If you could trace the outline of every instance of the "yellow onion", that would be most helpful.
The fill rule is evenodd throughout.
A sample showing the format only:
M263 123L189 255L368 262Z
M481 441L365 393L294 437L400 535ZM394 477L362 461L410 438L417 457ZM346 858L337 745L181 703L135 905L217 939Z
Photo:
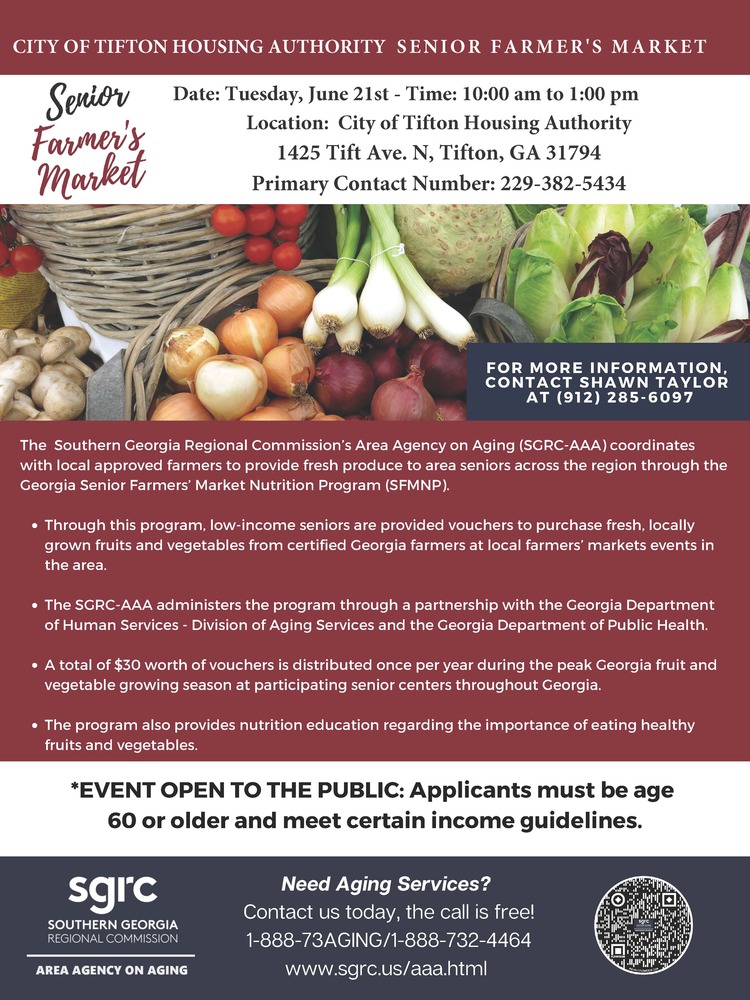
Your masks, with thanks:
M317 401L306 392L304 395L294 398L287 398L277 397L270 400L265 408L277 408L285 412L294 420L304 421L314 419L316 415L323 413L323 409Z
M263 406L239 418L240 422L251 421L290 421L293 419L286 410L277 407Z
M268 352L278 344L278 328L275 320L269 312L260 308L252 309L245 308L238 311L220 322L215 329L222 346L230 354L248 357L260 362Z
M195 376L195 392L201 402L216 420L232 421L236 420L255 409L264 400L267 389L267 380L265 371L261 363L250 358L228 354L210 357L200 365Z
M331 414L319 414L312 418L313 422L318 421L341 421L345 422L345 418L337 415Z
M259 289L257 302L259 308L266 310L272 315L276 322L280 333L287 334L301 329L312 310L312 305L316 290L308 283L299 277L288 275L273 275L263 281Z
M149 417L150 421L213 421L213 417L196 396L189 393L180 392L180 393L166 397L159 402Z
M191 386L198 366L209 357L216 355L220 348L219 338L210 330L200 325L190 325L177 328L170 332L164 341L164 366L169 377L176 384L182 386Z
M309 384L315 376L315 361L312 351L298 338L294 343L286 343L273 348L265 357L262 363L267 375L269 392L279 396L290 397L297 397L306 393Z

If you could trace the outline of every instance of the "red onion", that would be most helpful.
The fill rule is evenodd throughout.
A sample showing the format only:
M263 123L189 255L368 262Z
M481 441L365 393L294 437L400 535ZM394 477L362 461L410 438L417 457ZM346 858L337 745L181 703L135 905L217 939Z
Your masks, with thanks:
M377 389L372 399L371 411L374 421L417 421L438 419L435 402L423 385L424 372L413 366L404 377L385 382Z
M374 418L367 412L362 412L351 415L344 418L347 421L370 421Z
M371 343L383 347L393 345L397 351L402 352L406 350L417 337L416 333L404 324L402 324L391 334L381 338L373 338L369 333L367 336Z
M329 334L325 342L319 352L318 357L323 357L333 353L340 353L341 349L334 334Z
M403 355L403 358L407 371L412 367L422 368L421 360L426 350L436 341L432 338L416 338L409 346Z
M315 379L311 385L310 390L317 401L322 405L325 412L346 417L368 408L375 389L375 377L369 365L360 357L339 353L332 353L320 359L316 365Z
M384 347L377 347L368 351L363 355L364 359L374 372L376 387L391 379L397 378L405 373L406 369L394 345Z
M435 401L437 408L439 417L444 421L465 421L467 418L467 413L466 404L463 400L451 398L436 398Z
M437 339L430 342L421 359L420 366L425 372L425 386L432 395L443 397L458 397L466 392L467 380L466 352L459 349L443 340Z

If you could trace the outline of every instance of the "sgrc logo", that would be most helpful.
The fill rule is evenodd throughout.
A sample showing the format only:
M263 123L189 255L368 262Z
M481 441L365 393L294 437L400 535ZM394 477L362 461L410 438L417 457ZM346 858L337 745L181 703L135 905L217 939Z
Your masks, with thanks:
M90 880L85 876L74 876L69 883L71 893L68 898L71 902L81 903L92 899L91 911L98 914L108 914L113 910L115 905L126 901L129 895L138 902L149 903L157 899L157 894L149 891L143 887L153 887L157 880L147 876L142 877L128 876L100 876Z

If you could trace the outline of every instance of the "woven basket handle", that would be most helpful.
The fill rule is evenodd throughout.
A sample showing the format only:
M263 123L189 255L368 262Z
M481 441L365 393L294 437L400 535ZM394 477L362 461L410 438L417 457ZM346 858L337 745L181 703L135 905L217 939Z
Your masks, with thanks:
M537 343L536 338L526 323L518 313L506 304L494 298L488 297L478 299L469 316L469 320L476 330L480 319L487 318L499 324L508 340L515 343Z

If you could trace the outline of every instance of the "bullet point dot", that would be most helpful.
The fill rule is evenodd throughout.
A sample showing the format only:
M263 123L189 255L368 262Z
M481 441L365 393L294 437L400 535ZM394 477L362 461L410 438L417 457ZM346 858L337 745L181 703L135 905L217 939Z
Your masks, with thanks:
M33 522L31 526L35 529L38 528L38 523L34 522Z
M33 669L37 669L38 665L38 663L37 662L33 662L31 665Z
M31 606L35 609L39 606L38 605L36 602L33 602Z
M32 722L32 728L36 729L37 727L38 729L38 724L34 722L33 724Z

